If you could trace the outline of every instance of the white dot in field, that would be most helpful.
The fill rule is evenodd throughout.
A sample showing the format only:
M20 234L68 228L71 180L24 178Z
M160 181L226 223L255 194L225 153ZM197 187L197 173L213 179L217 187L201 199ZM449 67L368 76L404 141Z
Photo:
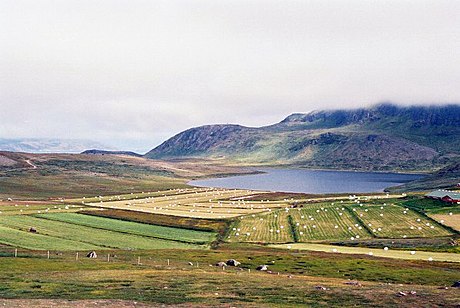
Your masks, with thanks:
M357 240L359 238L361 237L358 235L355 236Z
M348 230L352 230L352 227L348 227Z
M429 256L428 261L433 261L433 259L434 258L430 257Z
M339 216L342 216L343 214L344 213L339 213Z
M333 227L336 229L339 227L336 225Z
M380 207L380 209L383 209L383 207Z
M287 248L290 249L293 247L289 245L288 244Z
M382 218L383 214L383 213L381 213L380 215Z
M276 230L276 233L280 233L280 230Z
M389 248L387 247L382 248L385 250L383 251L388 251Z
M454 214L451 212L449 212L449 215L452 216Z
M316 225L311 226L314 228L316 228Z
M441 223L444 223L444 220L440 220Z
M349 239L353 240L356 238L352 237Z
M271 229L268 231L272 233L273 231L273 229Z
M420 222L421 220L419 218L415 221Z
M280 226L281 229L285 228L283 227L285 226Z
M404 235L403 234L403 238L406 238L408 236Z
M369 252L368 255L373 256L373 252Z
M331 252L337 252L337 249L335 248L331 250L333 251Z
M411 255L415 255L416 252L415 251L411 251L410 253Z
M434 228L433 224L432 226L430 226L431 229L435 229Z

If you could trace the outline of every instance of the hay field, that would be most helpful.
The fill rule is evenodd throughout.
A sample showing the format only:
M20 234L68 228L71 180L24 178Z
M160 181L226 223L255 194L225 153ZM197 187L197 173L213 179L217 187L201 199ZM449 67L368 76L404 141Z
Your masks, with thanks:
M220 219L252 214L267 211L271 208L277 208L286 206L287 202L283 201L247 201L244 199L255 193L248 190L235 190L203 188L173 190L162 192L157 192L152 196L146 197L146 193L139 195L140 194L126 197L121 196L101 197L98 202L90 202L82 201L83 204L94 207L128 210L159 214L187 217L214 219Z

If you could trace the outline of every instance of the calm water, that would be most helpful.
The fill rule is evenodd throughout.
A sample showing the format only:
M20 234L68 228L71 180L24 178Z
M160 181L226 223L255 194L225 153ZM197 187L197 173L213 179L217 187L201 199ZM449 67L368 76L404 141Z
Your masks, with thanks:
M198 186L260 190L309 193L337 193L382 192L384 188L397 185L421 178L424 175L408 174L385 173L363 172L335 171L323 171L299 169L258 169L267 173L260 174L236 176L224 178L217 178L191 181L189 184Z

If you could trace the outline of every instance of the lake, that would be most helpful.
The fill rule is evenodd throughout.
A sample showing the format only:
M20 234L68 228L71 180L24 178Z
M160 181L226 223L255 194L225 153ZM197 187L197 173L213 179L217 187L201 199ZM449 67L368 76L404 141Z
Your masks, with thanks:
M223 178L215 178L189 181L190 185L206 187L232 188L258 190L322 194L323 193L355 193L382 192L385 188L402 184L424 177L424 175L414 174L387 173L373 172L331 171L299 169L281 169L266 168L257 170L264 172L259 174L234 176Z

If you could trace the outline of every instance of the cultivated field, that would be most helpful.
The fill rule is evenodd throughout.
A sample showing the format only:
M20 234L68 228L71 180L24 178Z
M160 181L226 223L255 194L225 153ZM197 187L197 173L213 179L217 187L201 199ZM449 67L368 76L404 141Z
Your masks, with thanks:
M47 250L51 249L68 250L91 249L156 249L173 248L182 249L205 248L215 237L215 233L155 226L138 223L121 221L108 218L103 218L71 213L47 214L37 216L25 215L18 215L0 216L0 225L2 231L0 238L0 243L23 248ZM36 233L29 232L30 228L34 228Z
M440 223L450 227L460 232L460 214L455 214L451 213L453 214L434 214L429 216L431 217Z
M83 204L94 207L114 209L120 209L159 214L187 217L214 219L220 219L233 217L266 211L271 208L277 208L286 206L287 202L281 201L245 201L245 198L255 193L247 190L235 190L200 188L194 189L180 189L163 192L136 194L125 196L117 196L94 198L87 200L69 200L72 201L79 201Z
M408 238L439 237L451 235L453 233L441 225L410 209L381 201L373 204L365 204L348 201L336 202L305 204L298 204L297 208L274 209L269 213L255 214L237 219L229 233L228 241L275 243L322 241L336 241L343 240L358 241L373 238Z

